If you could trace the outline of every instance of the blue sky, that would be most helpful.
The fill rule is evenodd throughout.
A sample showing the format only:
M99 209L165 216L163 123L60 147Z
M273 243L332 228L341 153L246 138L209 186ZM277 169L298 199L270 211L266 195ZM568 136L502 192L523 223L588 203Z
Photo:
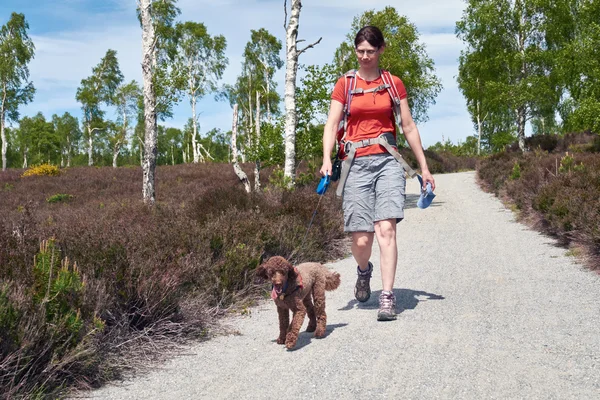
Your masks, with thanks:
M0 24L4 24L13 11L24 13L30 26L29 33L36 46L36 56L30 65L31 78L37 90L36 97L32 103L21 108L21 115L33 115L41 110L48 119L53 113L61 114L67 111L79 117L82 113L74 95L81 80L90 75L91 71L108 49L116 49L125 79L141 81L141 33L135 13L136 0L3 0L0 4ZM461 17L465 4L463 0L422 0L417 2L403 0L393 2L396 9L416 25L429 54L435 62L436 73L445 87L429 110L429 121L419 125L424 147L449 138L455 143L475 133L464 100L457 87L458 58L463 45L453 34L455 22ZM229 63L222 82L233 84L241 69L241 55L253 29L266 28L285 44L283 0L178 0L182 13L178 19L203 22L211 34L220 34L226 37ZM379 10L388 5L390 1L374 0L304 0L300 18L299 39L304 39L309 43L323 37L320 44L301 55L300 62L309 65L330 62L337 47L345 38L354 17L369 9ZM211 95L200 101L201 114L199 118L202 133L216 127L226 131L231 128L231 109L228 103L215 101ZM163 123L168 126L183 127L191 114L188 103L184 100L175 110L174 118ZM284 68L276 76L279 92L283 92Z

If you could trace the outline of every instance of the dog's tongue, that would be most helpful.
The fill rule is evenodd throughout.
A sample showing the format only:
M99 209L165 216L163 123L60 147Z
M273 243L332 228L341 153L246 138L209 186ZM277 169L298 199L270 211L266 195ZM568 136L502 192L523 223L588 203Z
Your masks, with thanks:
M271 297L274 301L278 296L278 295L275 288L273 288L271 293Z

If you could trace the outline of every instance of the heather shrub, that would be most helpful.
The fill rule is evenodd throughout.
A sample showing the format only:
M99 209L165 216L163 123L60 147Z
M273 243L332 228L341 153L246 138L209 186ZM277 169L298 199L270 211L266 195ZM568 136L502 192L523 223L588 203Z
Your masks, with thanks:
M23 177L34 176L55 176L60 175L60 171L58 167L53 165L47 164L40 164L42 165L35 166L25 171L22 175Z
M146 207L141 200L141 168L74 168L52 179L20 179L21 172L9 171L0 175L0 187L10 184L13 188L4 192L0 206L0 311L0 397L56 397L66 387L91 387L118 376L141 359L145 360L158 349L195 337L204 337L214 318L242 301L246 304L264 294L263 286L255 285L253 271L264 257L282 255L296 262L332 260L346 254L340 203L332 189L322 198L311 229L306 229L320 198L314 191L319 181L309 165L300 170L307 184L290 191L268 184L258 193L246 194L229 164L161 166L157 171L157 201L154 207ZM69 193L69 206L59 206L47 200L58 194ZM261 171L262 182L267 182L273 168ZM242 165L252 182L252 164ZM32 361L25 368L22 360Z
M563 245L575 245L584 248L588 256L588 266L596 269L600 261L600 197L600 157L593 153L576 153L554 154L538 151L522 154L512 153L504 153L492 156L482 162L478 171L478 176L486 187L509 200L520 210L519 218L529 222L541 230L558 238ZM519 174L514 171L519 164Z
M56 194L51 196L46 199L47 202L50 203L66 202L73 198L73 196L68 194Z
M518 161L515 161L512 171L509 178L512 180L519 179L521 176L521 170L520 165Z

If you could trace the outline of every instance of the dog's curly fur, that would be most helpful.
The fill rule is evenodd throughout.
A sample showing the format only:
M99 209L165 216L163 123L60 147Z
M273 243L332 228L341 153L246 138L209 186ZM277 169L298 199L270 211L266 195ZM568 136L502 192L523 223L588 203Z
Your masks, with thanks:
M291 349L295 347L300 329L307 313L309 318L307 332L313 332L316 338L324 337L326 328L325 291L335 290L340 285L340 275L336 272L329 271L326 267L318 263L302 263L295 268L285 258L275 255L259 266L255 272L258 277L270 280L277 295L276 302L279 318L279 336L277 340L277 344L285 344L287 349ZM300 281L297 276L297 272L301 275L302 288L298 288ZM290 309L293 314L291 324L289 320L289 313Z

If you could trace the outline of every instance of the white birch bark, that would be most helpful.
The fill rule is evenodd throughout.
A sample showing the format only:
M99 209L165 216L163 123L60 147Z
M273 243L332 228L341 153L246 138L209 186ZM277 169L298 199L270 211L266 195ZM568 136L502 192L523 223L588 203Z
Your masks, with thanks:
M67 136L67 167L71 167L71 161L72 147L70 137L72 136L68 135L70 136Z
M290 187L293 187L295 183L296 167L295 158L296 153L295 148L297 119L295 94L296 88L296 80L298 65L298 58L302 53L320 42L322 38L300 50L297 47L298 39L297 41L300 11L302 6L300 0L291 0L291 14L288 22L286 14L286 64L285 85L284 100L286 117L285 118L284 138L285 144L284 178L288 178ZM287 15L287 0L284 0L284 8Z
M22 168L28 168L28 151L29 151L27 147L25 147L24 152L24 159Z
M285 110L285 125L284 132L285 150L284 177L290 179L290 185L294 186L296 173L295 168L295 141L296 137L295 132L297 124L296 103L295 97L296 85L296 79L298 64L297 38L300 12L301 8L301 0L291 0L291 13L286 30L286 63L285 86L284 98Z
M197 144L196 135L197 137L197 125L196 104L197 100L194 91L195 87L195 83L192 77L190 75L190 90L189 94L192 111L192 126L193 130L192 135L193 162L194 163L198 163L201 156Z
M0 138L2 142L1 148L2 154L2 171L5 171L7 166L7 155L6 157L7 149L7 141L5 129L5 116L6 112L5 111L6 99L7 95L6 94L6 85L4 85L3 92L3 97L2 102L0 105Z
M231 149L233 157L233 163L234 171L240 180L242 182L247 193L251 192L250 184L246 174L241 168L238 163L237 144L238 113L238 104L234 104L233 109L232 135L231 140Z
M117 138L115 145L113 149L113 168L117 168L117 158L127 133L128 123L128 121L126 107L124 107L123 110L123 125L121 134L119 138Z
M93 136L93 131L89 122L87 123L88 135L88 166L93 166Z
M518 44L519 50L521 57L521 69L517 81L518 86L525 77L527 73L527 66L525 60L525 42L526 38L525 29L525 18L521 2L517 1L516 7L522 12L519 15L519 21ZM525 151L525 137L526 111L526 106L523 105L517 108L517 135L519 147L521 151Z
M477 154L480 155L481 146L482 128L482 122L480 116L480 103L478 99L477 101L477 117L478 135L478 139Z
M155 52L156 40L156 36L151 13L151 4L152 0L138 0L142 25L142 66L144 105L144 120L145 130L143 162L143 199L146 204L154 204L155 200L155 178L157 147L157 128L156 105L156 98L153 85L153 75L156 57Z
M256 91L256 120L255 118L256 126L256 137L255 141L256 151L259 151L261 133L260 132L260 95L259 91ZM254 191L259 192L261 187L260 180L260 172L261 164L258 156L255 162L255 168L254 172L255 176L255 182Z

